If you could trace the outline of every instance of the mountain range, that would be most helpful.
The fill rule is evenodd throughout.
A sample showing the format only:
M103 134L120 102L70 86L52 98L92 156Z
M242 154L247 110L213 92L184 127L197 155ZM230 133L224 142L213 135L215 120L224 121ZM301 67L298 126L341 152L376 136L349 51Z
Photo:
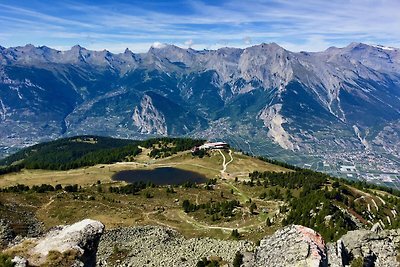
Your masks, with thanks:
M155 44L145 53L134 53L127 49L123 53L115 54L108 51L91 51L77 45L66 51L58 51L45 46L37 47L30 45L8 48L0 47L0 145L3 149L3 155L30 144L64 136L91 134L131 138L143 138L149 136L189 136L228 141L234 146L250 153L281 158L295 163L308 161L312 158L322 159L325 163L335 159L344 164L359 160L366 166L376 169L378 164L382 171L391 172L400 166L400 49L359 43L353 43L343 48L332 47L322 52L291 52L274 43L265 43L243 49L237 48L223 48L216 50L203 50L183 49L173 45Z

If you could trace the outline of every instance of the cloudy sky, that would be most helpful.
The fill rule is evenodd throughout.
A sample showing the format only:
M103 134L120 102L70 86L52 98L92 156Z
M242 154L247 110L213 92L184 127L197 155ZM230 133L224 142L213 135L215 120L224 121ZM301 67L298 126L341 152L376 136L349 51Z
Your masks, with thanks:
M146 52L153 43L168 43L196 49L213 49L226 46L237 47L247 47L255 44L275 42L291 51L320 51L332 46L342 47L352 42L360 42L400 47L400 0L227 0L200 1L190 0L140 0L111 1L107 0L88 1L36 0L0 0L0 45L7 47L29 44L42 45L65 50L76 44L92 49L100 50L105 49L115 52L121 52L127 47L136 52Z

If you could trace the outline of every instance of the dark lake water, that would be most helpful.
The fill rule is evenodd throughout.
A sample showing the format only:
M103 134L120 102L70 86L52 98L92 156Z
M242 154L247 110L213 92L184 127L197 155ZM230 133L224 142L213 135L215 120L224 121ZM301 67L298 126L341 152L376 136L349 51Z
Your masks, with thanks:
M146 182L151 182L157 185L177 185L182 184L188 181L196 183L203 183L207 181L207 178L203 175L195 172L183 170L171 167L163 167L150 170L131 170L121 171L113 175L112 180L123 181L130 183L142 181L148 183Z

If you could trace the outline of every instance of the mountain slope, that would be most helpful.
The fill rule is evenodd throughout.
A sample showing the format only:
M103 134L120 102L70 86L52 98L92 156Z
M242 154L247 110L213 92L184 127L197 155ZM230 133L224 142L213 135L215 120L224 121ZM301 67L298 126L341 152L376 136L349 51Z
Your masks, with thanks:
M342 159L344 153L355 151L355 155L346 155L345 161L361 160L364 164L370 156L378 162L372 169L395 170L400 163L399 139L400 105L400 53L399 49L353 43L343 48L333 47L321 52L309 53L305 52L293 53L273 43L258 45L244 49L228 48L198 51L191 49L184 49L171 45L152 46L147 53L135 54L127 49L124 53L114 54L107 51L90 51L77 45L68 51L58 51L45 47L30 46L0 49L0 126L1 145L8 151L13 148L36 142L44 138L51 139L64 135L95 134L140 138L149 135L179 135L204 136L211 139L223 138L243 149L256 154L264 154L266 147L285 152L279 155L310 155L326 161ZM330 158L324 157L328 153L335 156Z

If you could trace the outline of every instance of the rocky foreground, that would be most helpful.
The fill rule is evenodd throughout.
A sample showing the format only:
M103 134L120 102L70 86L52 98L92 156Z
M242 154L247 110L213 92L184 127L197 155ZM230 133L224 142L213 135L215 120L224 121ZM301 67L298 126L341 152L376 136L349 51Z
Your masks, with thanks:
M176 231L165 227L149 226L113 229L105 231L102 223L92 220L84 220L69 226L61 226L54 229L41 238L30 238L16 245L11 245L3 252L13 256L17 267L32 266L157 266L195 266L201 258L215 259L221 262L226 266L232 266L234 256L238 252L244 255L243 267L279 266L319 266L323 267L364 266L378 266L390 267L400 266L400 229L380 231L358 230L349 232L336 242L326 244L320 235L313 230L299 225L291 225L281 229L271 236L265 237L258 246L246 241L235 241L217 240L209 238L198 238L186 239Z
M236 252L239 251L243 253L252 250L254 246L252 243L245 241L231 241L219 240L208 238L196 238L186 239L174 230L163 227L153 226L146 226L144 227L124 228L106 231L101 239L97 255L99 266L108 266L111 255L117 251L125 252L123 256L117 260L117 266L180 266L184 267L195 266L198 261L203 257L210 258L219 258L227 262L232 262Z

